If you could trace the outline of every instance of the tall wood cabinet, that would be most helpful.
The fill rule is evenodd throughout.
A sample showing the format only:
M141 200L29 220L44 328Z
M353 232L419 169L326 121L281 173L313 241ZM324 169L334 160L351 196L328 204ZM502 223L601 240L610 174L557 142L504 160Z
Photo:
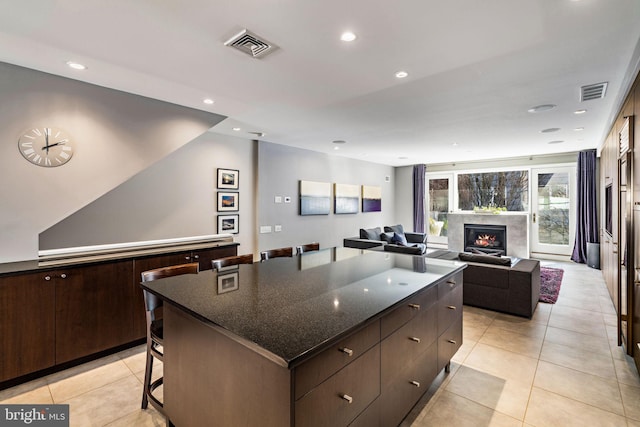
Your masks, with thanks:
M602 147L600 154L600 205L601 265L604 279L616 309L618 320L618 344L624 346L626 352L634 357L636 365L640 371L640 250L635 250L640 241L640 154L637 145L640 140L640 78L637 78Z

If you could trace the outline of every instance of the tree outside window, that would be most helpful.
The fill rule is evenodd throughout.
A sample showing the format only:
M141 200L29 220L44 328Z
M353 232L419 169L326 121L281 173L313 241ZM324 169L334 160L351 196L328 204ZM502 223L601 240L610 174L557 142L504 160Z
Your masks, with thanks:
M507 171L503 172L494 172L458 174L458 209L470 211L476 208L502 208L508 211L520 212L528 210L528 171Z

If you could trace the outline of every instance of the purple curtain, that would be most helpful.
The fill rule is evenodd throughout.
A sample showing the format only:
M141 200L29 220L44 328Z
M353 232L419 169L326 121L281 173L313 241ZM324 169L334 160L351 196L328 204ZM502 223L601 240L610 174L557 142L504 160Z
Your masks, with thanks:
M418 164L413 166L413 204L414 208L413 212L414 232L425 232L425 196L426 164Z
M577 222L575 242L573 252L571 259L576 262L581 263L586 263L587 259L587 243L599 243L597 216L596 189L596 149L579 151L577 169Z

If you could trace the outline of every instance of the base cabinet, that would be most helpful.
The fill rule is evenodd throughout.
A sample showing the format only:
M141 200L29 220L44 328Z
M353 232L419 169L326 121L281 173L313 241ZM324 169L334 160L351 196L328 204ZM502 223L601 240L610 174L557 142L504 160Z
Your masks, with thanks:
M55 362L55 354L52 350L55 346L55 286L44 278L51 275L48 271L14 276L0 277L0 382L21 376L33 372L54 366Z
M100 262L54 267L33 272L22 272L0 276L0 383L7 382L4 386L10 386L11 380L49 368L131 343L146 336L145 310L140 282L140 272L148 269L190 262L200 261L202 270L211 268L211 259L237 254L237 244L135 258L128 257Z

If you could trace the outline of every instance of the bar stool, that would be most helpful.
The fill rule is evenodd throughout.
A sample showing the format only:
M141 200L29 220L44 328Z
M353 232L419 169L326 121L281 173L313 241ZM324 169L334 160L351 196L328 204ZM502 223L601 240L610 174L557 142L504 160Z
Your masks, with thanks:
M313 251L317 251L320 249L319 244L320 243L314 242L313 243L296 246L296 254L299 255L303 253Z
M244 255L231 256L218 259L212 260L212 269L218 271L222 268L242 264L253 264L253 254L248 254Z
M260 252L261 262L274 258L283 257L293 257L293 247L286 247L284 248L273 249L269 250Z
M143 289L146 313L147 335L145 375L143 387L143 394L141 408L146 409L149 403L163 415L165 415L163 403L152 394L154 390L163 384L163 376L151 382L154 358L163 361L163 349L158 348L163 346L163 323L162 318L157 318L156 311L163 306L163 301L155 295ZM197 274L199 271L199 263L190 263L149 270L141 273L143 283L163 278L186 274Z

